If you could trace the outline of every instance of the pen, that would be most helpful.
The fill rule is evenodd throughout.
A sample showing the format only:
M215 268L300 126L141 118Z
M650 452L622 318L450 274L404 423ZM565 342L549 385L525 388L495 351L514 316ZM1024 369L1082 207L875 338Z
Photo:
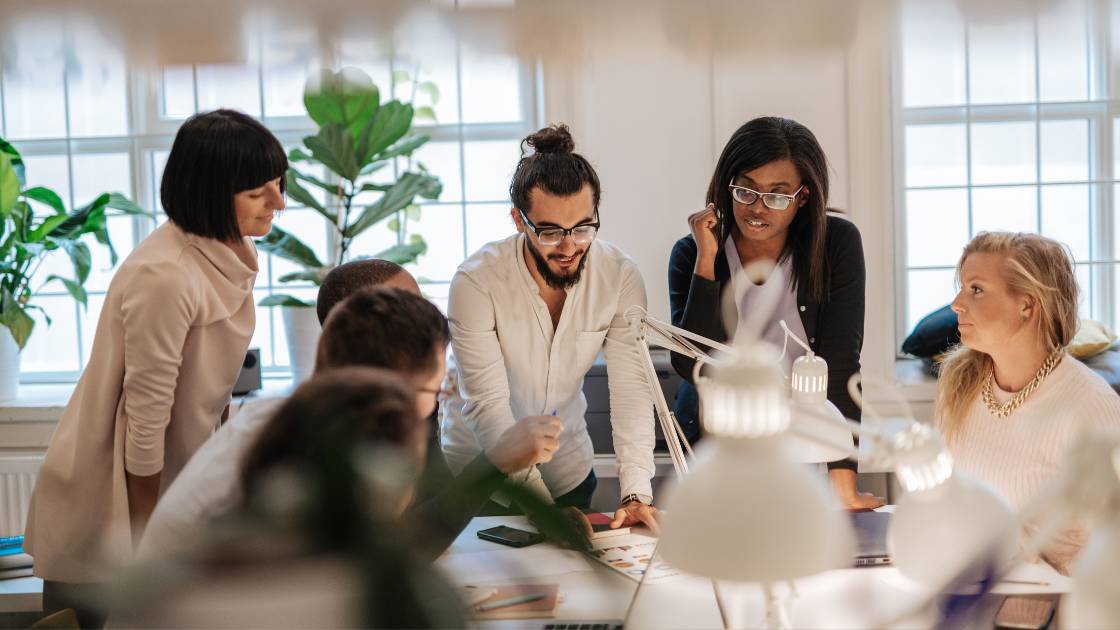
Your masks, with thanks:
M531 593L502 599L487 603L478 605L476 611L483 612L515 605L536 601L546 597L546 593Z

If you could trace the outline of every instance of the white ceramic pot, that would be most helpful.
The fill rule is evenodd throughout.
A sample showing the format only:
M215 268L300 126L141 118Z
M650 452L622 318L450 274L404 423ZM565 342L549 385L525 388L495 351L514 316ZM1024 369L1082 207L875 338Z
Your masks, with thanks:
M293 307L283 306L282 312L289 352L292 377L294 382L298 383L308 379L314 371L317 345L321 329L317 316L316 309L312 307Z
M0 401L10 401L18 398L20 374L20 349L7 328L0 326Z

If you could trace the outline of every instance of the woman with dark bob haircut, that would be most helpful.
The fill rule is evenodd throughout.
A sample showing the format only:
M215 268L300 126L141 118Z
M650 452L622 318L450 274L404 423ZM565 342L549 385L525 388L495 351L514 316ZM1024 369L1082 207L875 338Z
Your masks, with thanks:
M760 287L772 283L785 288L761 335L764 339L781 347L785 333L778 324L781 319L828 363L828 398L847 418L860 419L860 410L845 390L849 377L859 371L864 319L865 266L860 232L852 222L827 214L829 183L827 159L812 131L795 121L777 117L764 117L753 119L736 130L722 151L709 184L705 209L688 217L691 234L680 239L673 248L669 265L669 286L672 324L720 342L731 338L721 318L721 300L728 298L740 315L759 306ZM673 366L684 379L676 400L676 413L689 436L699 436L698 399L693 382L693 360L673 353ZM875 508L882 503L872 496L856 492L855 461L844 460L828 463L830 482L848 508ZM768 277L746 280L735 272L758 261L774 265ZM788 362L803 353L798 345L789 344ZM750 282L757 286L735 286L737 282ZM737 305L733 296L744 296Z
M283 179L288 164L282 146L263 125L238 111L218 110L192 116L178 130L162 177L161 200L169 219L140 243L118 269L110 285L98 323L90 357L50 443L31 502L26 531L26 549L34 558L34 573L44 579L44 611L68 607L78 610L83 627L97 625L98 617L81 617L88 608L74 602L84 600L120 566L128 561L159 496L223 418L255 324L253 287L258 268L253 238L268 234L274 214L285 206Z

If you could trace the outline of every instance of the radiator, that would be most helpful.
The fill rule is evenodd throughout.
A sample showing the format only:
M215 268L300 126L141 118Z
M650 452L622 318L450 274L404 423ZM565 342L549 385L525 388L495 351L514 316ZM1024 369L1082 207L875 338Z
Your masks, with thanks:
M14 455L8 456L0 455L0 538L23 535L31 495L35 484L37 473L42 461L42 455Z

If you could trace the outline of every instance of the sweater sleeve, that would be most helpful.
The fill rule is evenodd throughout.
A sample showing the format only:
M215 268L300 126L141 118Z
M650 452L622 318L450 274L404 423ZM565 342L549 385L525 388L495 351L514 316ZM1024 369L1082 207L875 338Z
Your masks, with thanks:
M164 462L164 434L169 422L186 338L191 326L197 302L196 288L189 277L173 264L143 266L136 270L123 295L121 306L124 346L123 408L126 426L125 449L125 470L139 476L150 476L162 471Z
M857 227L845 219L836 219L829 222L829 228L832 233L833 244L828 253L831 273L828 299L821 307L817 334L818 352L828 363L828 398L844 416L857 421L861 420L861 410L848 393L847 386L850 377L859 372L864 330L866 273L862 241ZM844 468L856 470L856 460L846 459L828 464L829 469Z
M691 236L686 236L677 241L670 256L668 273L671 323L676 326L718 342L723 335L719 317L719 297L720 283L693 274L696 258L696 244ZM691 384L694 361L684 355L671 353L671 362L676 372Z

